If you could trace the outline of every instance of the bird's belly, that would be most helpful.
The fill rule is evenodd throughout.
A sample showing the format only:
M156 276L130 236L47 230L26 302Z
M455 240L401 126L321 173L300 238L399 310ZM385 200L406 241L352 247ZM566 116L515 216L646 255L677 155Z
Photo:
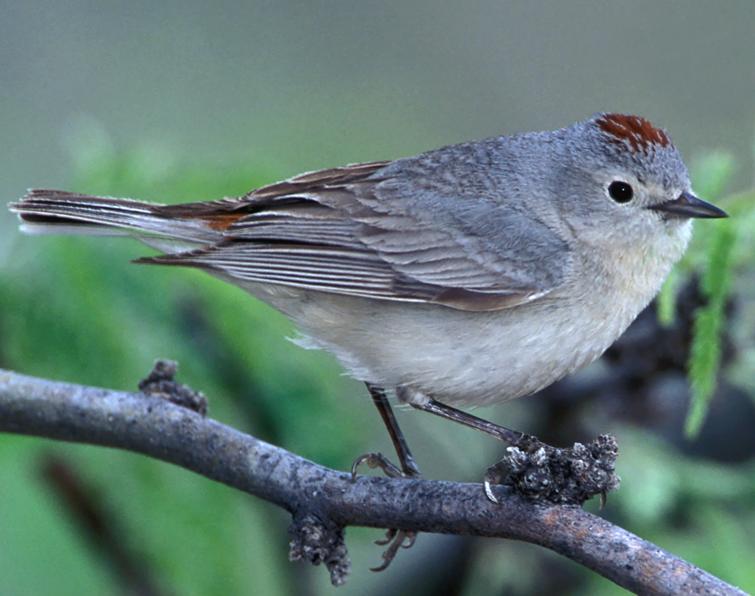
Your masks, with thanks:
M596 359L623 331L638 312L613 311L609 308L598 309L584 301L555 301L538 303L495 312L465 312L440 306L370 300L287 289L281 291L269 288L249 288L255 294L288 315L305 335L304 346L330 350L354 378L387 387L403 386L446 403L480 405L513 399L536 391Z
M556 311L544 309L518 309L484 317L477 313L463 317L451 317L435 329L407 324L413 336L422 340L419 355L417 344L401 345L395 343L392 347L397 357L384 371L406 369L407 375L394 384L407 385L421 393L450 404L485 405L505 401L530 394L547 386L573 371L589 364L601 355L623 331L626 325L622 321L588 319L580 307L565 307Z

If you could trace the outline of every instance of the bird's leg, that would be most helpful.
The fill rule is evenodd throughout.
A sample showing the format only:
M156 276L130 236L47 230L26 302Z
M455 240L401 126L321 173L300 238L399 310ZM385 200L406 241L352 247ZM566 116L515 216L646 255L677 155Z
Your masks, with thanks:
M352 466L352 477L356 477L358 466L366 462L370 468L380 468L388 477L416 477L421 475L420 471L399 426L387 397L384 389L371 384L366 384L371 396L386 427L399 459L399 467L392 463L382 453L366 453L355 460Z
M399 466L394 465L384 454L372 452L365 454L356 459L352 466L352 478L356 479L358 466L365 462L370 468L380 468L388 477L400 477L411 478L421 476L420 471L399 426L384 389L368 383L367 388L387 429L399 460ZM387 568L400 548L410 548L416 540L416 532L393 529L388 529L384 538L376 541L377 545L389 545L383 554L383 563L377 567L371 569L374 571L381 571Z
M491 435L514 446L527 447L541 443L534 437L499 425L431 399L409 403L413 407L465 425Z
M535 438L491 422L446 405L432 399L410 402L413 407L462 424L491 435L513 446L520 446L526 443L525 451L540 442ZM497 503L498 501L492 490L492 484L500 484L506 475L498 464L489 467L484 477L483 486L486 497L492 502Z
M490 422L431 399L425 398L408 402L414 407L482 431L510 444L505 457L487 470L483 484L486 497L494 503L498 503L491 486L504 482L518 494L534 500L543 500L555 503L581 504L592 496L599 495L603 504L607 492L616 488L620 482L614 471L618 448L614 438L604 434L587 444L576 443L571 448L556 448L541 442L537 438Z

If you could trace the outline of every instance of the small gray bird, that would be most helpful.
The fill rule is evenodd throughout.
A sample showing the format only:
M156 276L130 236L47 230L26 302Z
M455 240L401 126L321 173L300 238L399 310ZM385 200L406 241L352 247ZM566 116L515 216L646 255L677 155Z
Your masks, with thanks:
M405 403L479 429L511 442L522 436L452 407L491 404L533 393L596 359L613 343L655 295L674 263L681 258L691 235L691 218L725 217L726 213L692 195L687 169L667 133L640 117L608 113L553 131L528 133L457 144L400 160L365 163L303 174L235 198L173 206L47 190L33 190L10 208L21 216L26 231L128 234L166 253L136 262L197 267L239 286L289 316L303 334L302 345L330 350L352 376L367 383L399 454L400 470L376 453L361 458L396 474L415 475L419 472L389 406L386 390Z

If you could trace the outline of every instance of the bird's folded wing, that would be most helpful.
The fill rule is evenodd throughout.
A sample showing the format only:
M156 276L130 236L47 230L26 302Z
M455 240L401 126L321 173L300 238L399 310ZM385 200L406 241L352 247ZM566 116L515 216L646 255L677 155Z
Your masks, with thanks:
M238 201L165 207L174 216L204 217L215 229L223 229L223 241L193 251L147 258L141 262L184 265L216 270L241 281L289 285L306 289L376 299L439 304L462 310L477 311L498 310L545 296L561 283L569 261L569 248L547 227L496 202L407 191L379 175L383 164L360 164L353 166L309 174L254 191Z

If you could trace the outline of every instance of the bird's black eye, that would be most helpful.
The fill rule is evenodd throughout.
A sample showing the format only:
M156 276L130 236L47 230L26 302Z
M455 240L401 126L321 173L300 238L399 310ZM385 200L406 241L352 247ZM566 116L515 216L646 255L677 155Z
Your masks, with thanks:
M633 188L628 183L620 181L613 181L608 188L609 197L618 203L628 203L633 197Z

